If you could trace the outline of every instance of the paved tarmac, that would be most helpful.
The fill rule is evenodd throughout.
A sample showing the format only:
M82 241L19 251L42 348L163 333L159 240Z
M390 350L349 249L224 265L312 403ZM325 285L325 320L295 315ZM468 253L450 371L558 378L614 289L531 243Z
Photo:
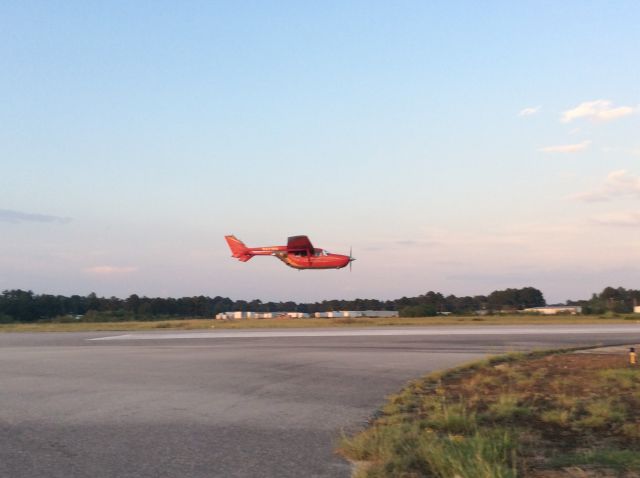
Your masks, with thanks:
M622 326L462 327L179 332L135 333L72 333L0 334L0 477L24 478L55 477L349 477L351 467L332 451L342 430L351 431L362 427L388 394L398 391L406 381L430 371L449 367L501 351L593 344L640 343L640 324Z

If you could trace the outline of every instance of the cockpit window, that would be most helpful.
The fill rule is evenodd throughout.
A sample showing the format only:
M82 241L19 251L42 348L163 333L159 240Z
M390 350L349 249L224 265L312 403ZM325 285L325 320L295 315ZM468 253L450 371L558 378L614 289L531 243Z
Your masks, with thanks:
M330 253L328 251L321 249L316 249L318 248L314 249L314 256L328 256Z

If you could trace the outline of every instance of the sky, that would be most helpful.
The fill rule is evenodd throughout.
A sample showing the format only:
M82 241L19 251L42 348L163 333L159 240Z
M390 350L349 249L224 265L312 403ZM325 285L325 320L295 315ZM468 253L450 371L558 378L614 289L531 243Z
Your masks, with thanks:
M0 290L22 288L39 293L168 296L218 295L239 299L312 301L363 298L391 299L433 291L458 295L476 295L510 287L537 286L549 302L585 298L609 285L640 289L640 28L640 3L633 1L491 1L163 2L26 1L0 3ZM233 233L250 246L282 245L290 235L307 234L315 245L341 254L353 247L353 270L295 271L273 258L257 257L244 264L233 259L222 236Z

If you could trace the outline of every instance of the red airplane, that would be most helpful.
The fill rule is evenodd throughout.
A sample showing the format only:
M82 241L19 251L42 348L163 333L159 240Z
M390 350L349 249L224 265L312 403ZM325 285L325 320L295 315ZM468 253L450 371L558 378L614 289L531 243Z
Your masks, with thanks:
M275 256L287 265L297 269L340 269L352 264L350 263L355 260L352 256L351 251L349 256L337 254L332 254L322 249L314 248L307 236L295 236L289 237L286 246L280 246L249 248L241 241L231 234L225 237L233 255L231 256L243 262L250 260L254 256Z

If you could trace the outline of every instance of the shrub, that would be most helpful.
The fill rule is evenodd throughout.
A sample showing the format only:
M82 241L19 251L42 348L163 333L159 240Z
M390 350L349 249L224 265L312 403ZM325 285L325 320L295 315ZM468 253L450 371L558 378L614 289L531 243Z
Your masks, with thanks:
M436 308L433 305L423 304L421 305L409 306L401 309L399 312L401 317L423 317L436 316L437 314Z

